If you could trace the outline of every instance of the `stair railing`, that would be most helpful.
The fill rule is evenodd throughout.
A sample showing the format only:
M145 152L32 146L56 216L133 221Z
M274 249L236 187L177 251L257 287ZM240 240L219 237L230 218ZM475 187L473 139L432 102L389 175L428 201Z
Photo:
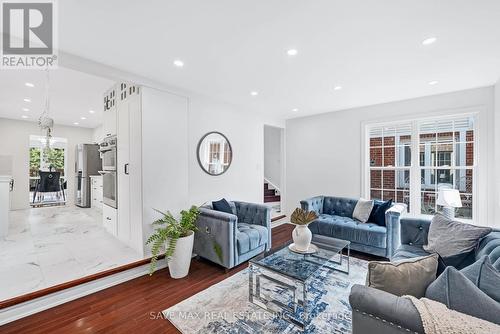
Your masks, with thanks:
M278 187L267 178L265 176L264 179L265 183L267 183L272 186L273 189L274 187L275 193L275 194L279 195L280 194L280 190L279 187Z

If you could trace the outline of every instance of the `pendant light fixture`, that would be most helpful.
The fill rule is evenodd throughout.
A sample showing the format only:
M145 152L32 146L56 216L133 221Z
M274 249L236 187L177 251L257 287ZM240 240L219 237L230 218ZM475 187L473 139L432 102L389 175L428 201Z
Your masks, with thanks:
M52 132L54 124L54 120L49 117L50 105L50 82L49 71L47 67L46 72L46 82L45 89L46 87L45 105L43 110L38 120L38 124L40 128L45 135L45 144L43 148L43 153L42 155L46 161L47 157L48 159L51 149L51 144Z

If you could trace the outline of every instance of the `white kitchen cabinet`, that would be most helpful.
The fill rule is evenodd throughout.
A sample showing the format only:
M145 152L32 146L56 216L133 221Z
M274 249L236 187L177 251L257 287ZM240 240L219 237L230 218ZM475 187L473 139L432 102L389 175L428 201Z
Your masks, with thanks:
M116 95L116 89L117 88L113 87L105 94L104 99L103 124L103 137L108 137L117 134L117 118Z
M187 122L188 102L187 98L150 88L123 82L114 86L117 126L116 130L117 140L117 197L116 234L119 239L142 254L149 252L144 243L152 231L151 223L158 217L154 209L169 210L176 214L181 210L188 207L188 147Z
M96 176L90 176L91 182L91 207L99 211L102 211L103 207L103 180L102 176L98 175Z
M139 87L123 82L118 85L117 94L117 148L118 208L118 215L119 219L118 230L118 235L119 239L125 242L133 242L131 216L135 207L131 204L132 200L140 200L134 192L140 191L137 186L141 181L140 169L136 168L140 165L140 156L141 152L136 148L140 141L141 128L140 124L141 114L141 97ZM132 164L132 159L136 159Z
M103 206L103 225L106 230L107 231L111 234L115 236L117 236L117 223L118 225L117 216L117 210L114 208L105 204Z

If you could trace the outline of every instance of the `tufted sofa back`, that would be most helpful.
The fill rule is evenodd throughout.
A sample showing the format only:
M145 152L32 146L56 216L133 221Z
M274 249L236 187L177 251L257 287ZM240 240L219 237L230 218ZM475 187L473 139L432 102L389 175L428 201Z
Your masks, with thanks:
M401 244L421 246L427 244L428 240L428 234L431 220L427 219L409 218L401 218ZM494 230L481 240L476 250L475 259L478 259L485 255L489 256L491 262L496 269L500 271L500 230Z
M234 204L236 208L236 214L238 218L238 223L242 223L255 224L265 226L267 226L268 220L270 220L270 213L271 209L267 206L263 205L257 205L253 203L241 202L235 201Z
M347 198L343 197L338 197L324 196L323 201L323 212L321 213L340 216L352 218L353 212L358 200L358 199Z
M476 260L485 255L488 255L492 264L496 269L500 271L500 230L495 230L482 239L476 252Z
M401 244L404 244L420 246L424 245L428 243L428 234L431 221L426 219L410 218L401 218L401 236Z

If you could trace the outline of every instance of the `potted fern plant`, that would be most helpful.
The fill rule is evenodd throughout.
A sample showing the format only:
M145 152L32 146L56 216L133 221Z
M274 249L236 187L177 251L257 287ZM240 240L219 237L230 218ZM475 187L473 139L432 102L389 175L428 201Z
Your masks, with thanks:
M180 218L176 219L168 210L167 213L154 209L163 216L152 223L155 228L155 232L147 239L146 244L151 245L152 256L150 266L150 276L156 271L158 258L163 249L164 251L169 271L172 278L181 278L187 276L189 270L193 248L194 237L194 233L197 229L195 223L199 215L199 208L193 205L189 210L182 210L180 213Z

